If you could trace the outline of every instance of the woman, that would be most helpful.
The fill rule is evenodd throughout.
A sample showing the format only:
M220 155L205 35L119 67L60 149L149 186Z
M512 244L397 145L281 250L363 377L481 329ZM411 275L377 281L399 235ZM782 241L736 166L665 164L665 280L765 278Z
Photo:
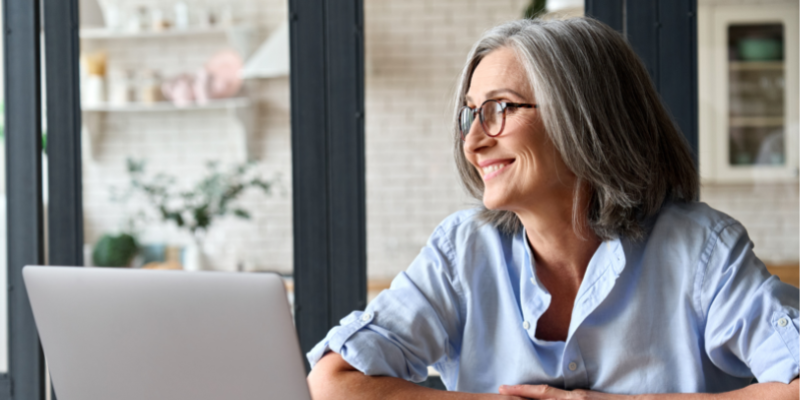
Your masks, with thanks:
M414 263L362 312L352 313L307 355L314 368L308 378L314 398L565 398L611 399L628 395L664 393L664 398L707 398L674 393L725 393L726 398L798 398L798 290L771 276L755 256L744 228L734 219L693 200L698 197L698 176L688 147L662 105L642 64L619 34L591 18L560 21L515 21L488 31L471 52L457 93L456 162L466 187L486 208L455 213L440 224ZM428 364L440 371L447 389L466 393L435 392L408 382L425 380Z

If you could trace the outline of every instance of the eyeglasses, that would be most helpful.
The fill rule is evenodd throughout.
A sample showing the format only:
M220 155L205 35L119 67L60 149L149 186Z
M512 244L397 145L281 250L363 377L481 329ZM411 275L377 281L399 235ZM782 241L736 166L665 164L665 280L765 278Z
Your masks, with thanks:
M501 134L504 128L507 108L538 108L538 104L513 103L495 100L486 100L480 107L475 109L465 106L460 109L458 114L459 122L459 129L461 134L462 140L466 140L466 137L470 130L475 119L475 115L479 114L481 125L486 135L490 137L495 137Z

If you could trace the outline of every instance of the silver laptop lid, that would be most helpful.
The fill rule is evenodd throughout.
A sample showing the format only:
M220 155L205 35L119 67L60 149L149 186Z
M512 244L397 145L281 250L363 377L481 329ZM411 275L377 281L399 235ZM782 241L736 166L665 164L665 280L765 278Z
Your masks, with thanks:
M27 266L22 271L55 391L59 400L121 400L162 399L176 400L247 399L310 399L301 354L282 281L276 274L261 274L135 270L125 269L51 267Z

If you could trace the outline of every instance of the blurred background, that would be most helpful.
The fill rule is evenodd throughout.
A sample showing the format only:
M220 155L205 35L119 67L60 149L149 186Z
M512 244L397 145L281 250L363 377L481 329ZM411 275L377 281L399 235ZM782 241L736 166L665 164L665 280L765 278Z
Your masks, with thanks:
M274 271L286 276L290 288L293 267L291 142L287 7L285 0L80 0L81 82L83 118L83 207L86 263L101 266L234 271ZM480 205L461 188L452 159L452 94L471 45L487 29L505 21L521 18L533 7L545 6L545 19L583 15L583 1L478 0L364 0L365 54L367 257L370 298L383 289L396 274L408 266L442 218L458 210ZM757 255L784 279L797 284L800 239L798 189L798 18L796 1L756 0L698 0L698 21L701 200L739 219L749 231ZM5 252L5 223L0 224L0 248ZM0 296L0 322L5 321L5 297ZM0 346L0 371L6 364L5 347ZM0 342L5 342L6 329L0 325ZM5 269L6 256L0 253L0 269Z

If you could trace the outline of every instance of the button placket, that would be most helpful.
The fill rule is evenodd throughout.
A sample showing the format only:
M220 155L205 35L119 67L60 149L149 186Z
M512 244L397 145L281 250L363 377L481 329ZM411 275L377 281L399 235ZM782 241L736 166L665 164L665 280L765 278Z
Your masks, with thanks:
M576 362L573 361L568 364L568 368L569 370L574 372L577 368L578 367Z
M565 387L570 390L578 388L587 387L589 385L586 367L581 353L577 344L576 340L574 336L567 339L567 341L562 360L564 360L562 365L565 383Z
M540 285L535 276L535 262L532 258L529 247L525 243L525 254L524 261L525 263L520 272L521 275L519 283L520 287L520 303L522 314L521 326L526 333L530 340L535 340L535 330L536 322L546 310L548 308L551 297L547 290ZM520 238L524 242L525 234Z

